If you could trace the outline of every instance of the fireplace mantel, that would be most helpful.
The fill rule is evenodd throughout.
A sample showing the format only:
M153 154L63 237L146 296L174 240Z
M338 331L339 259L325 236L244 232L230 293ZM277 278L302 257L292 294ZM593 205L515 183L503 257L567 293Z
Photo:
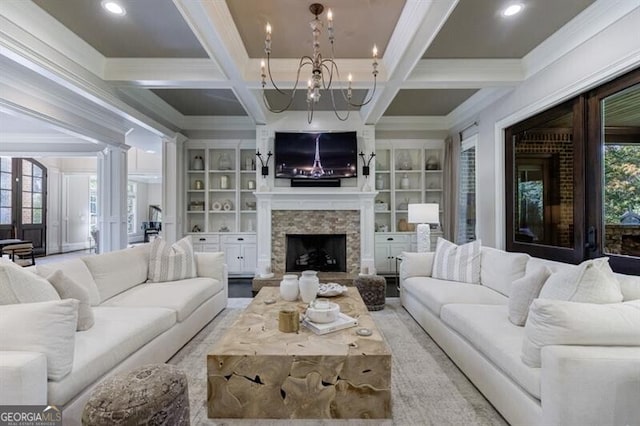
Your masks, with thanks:
M375 270L374 249L374 201L378 191L357 191L338 188L333 189L305 188L301 190L287 188L287 191L259 191L254 193L257 200L257 240L258 272L265 272L271 268L272 256L271 238L272 234L272 210L290 210L303 211L326 210L334 211L347 210L360 211L360 236L361 240L360 255L360 266L368 268L371 272Z

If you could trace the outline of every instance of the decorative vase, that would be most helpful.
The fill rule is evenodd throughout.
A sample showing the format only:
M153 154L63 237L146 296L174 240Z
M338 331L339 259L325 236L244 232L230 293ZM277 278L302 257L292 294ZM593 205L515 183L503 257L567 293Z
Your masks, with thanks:
M250 189L255 189L256 184L255 180L248 180L247 183L247 188Z
M400 185L401 189L410 189L410 183L409 178L407 174L404 174L401 180Z
M309 303L315 299L317 295L319 288L319 279L317 276L317 271L307 270L309 271L303 271L302 275L299 279L299 288L301 300L305 303Z
M195 180L194 183L194 188L192 189L199 190L203 190L204 188L204 182L201 180Z
M204 162L202 157L200 156L195 156L195 157L192 162L192 170L204 170Z
M223 152L220 157L219 160L218 166L220 170L230 170L231 168L231 162L226 152Z
M384 180L381 174L376 177L376 181L375 185L377 190L383 190L384 188Z
M280 283L280 294L282 298L286 301L293 301L297 300L299 292L299 288L298 277L295 275L284 275L282 280Z
M220 177L220 189L228 189L229 187L229 178L227 175L223 175L221 176Z

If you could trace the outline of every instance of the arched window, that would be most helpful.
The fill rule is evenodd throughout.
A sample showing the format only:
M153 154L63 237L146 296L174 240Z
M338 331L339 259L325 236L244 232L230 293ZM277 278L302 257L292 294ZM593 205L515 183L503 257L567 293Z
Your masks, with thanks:
M16 238L31 241L34 246L35 254L46 254L46 194L47 168L34 159L20 158L0 157L0 239Z

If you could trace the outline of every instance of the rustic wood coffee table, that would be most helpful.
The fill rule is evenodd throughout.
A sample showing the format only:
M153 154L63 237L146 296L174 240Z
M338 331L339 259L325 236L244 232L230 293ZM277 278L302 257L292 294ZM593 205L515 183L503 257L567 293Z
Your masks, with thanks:
M303 302L286 302L280 298L278 288L264 287L220 341L216 343L207 357L208 391L208 416L218 418L391 418L391 351L368 312L357 290L351 286L346 294L330 299L340 305L343 313L359 319L358 326L318 336L301 325L298 333L283 333L278 330L278 314L281 309L297 309L302 314L306 306ZM356 330L364 327L372 331L372 336L364 337L356 334ZM274 304L265 304L268 299L276 300Z

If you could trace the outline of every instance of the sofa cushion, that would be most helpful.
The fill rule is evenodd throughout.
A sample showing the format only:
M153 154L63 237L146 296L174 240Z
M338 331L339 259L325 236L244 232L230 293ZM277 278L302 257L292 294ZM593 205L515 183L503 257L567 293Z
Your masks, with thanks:
M190 235L170 245L161 238L156 238L151 244L149 259L148 278L149 282L167 282L196 277L196 267L193 248Z
M225 282L225 252L201 252L199 253L195 253L196 267L198 277L205 277L217 279L221 283Z
M96 284L85 262L80 258L76 258L65 261L46 264L37 264L37 273L43 277L48 277L53 274L56 270L61 270L67 276L79 284L86 288L89 294L90 302L92 306L96 306L100 304L100 295Z
M589 303L615 303L623 301L620 285L614 275L608 263L608 258L599 258L583 262L579 265L553 273L546 281L540 293L539 297L543 299L551 299Z
M100 303L128 289L146 281L149 261L149 244L143 245L106 253L95 256L87 256L82 259L86 264L93 277L98 289L100 297Z
M525 325L531 303L537 298L544 284L551 273L547 267L539 264L536 268L532 268L525 276L513 282L511 288L511 294L509 297L509 319L514 325L521 326Z
M471 304L449 304L442 308L441 317L442 321L462 336L498 368L517 383L526 391L537 399L541 397L540 373L539 369L529 367L522 362L520 357L524 333L524 329L509 322L507 318L507 306Z
M614 273L614 275L619 282L621 291L623 295L623 300L628 301L640 299L640 276L629 275L617 273Z
M481 258L480 254L481 242L479 240L459 246L438 236L432 272L432 277L437 278L454 281L480 284L480 264Z
M209 278L193 278L174 282L143 284L130 289L104 302L102 306L141 307L161 307L174 310L177 314L177 320L181 322L185 319L203 303L217 293L223 289L220 281Z
M58 294L51 284L44 278L31 271L26 270L12 262L5 259L0 259L0 305L23 303L30 303L56 300L60 300Z
M157 308L127 308L98 306L94 309L95 323L93 327L86 331L76 333L75 357L72 370L70 374L58 381L48 381L48 403L55 405L63 405L89 385L111 370L144 345L174 325L176 320L175 312L169 309Z
M432 275L432 270L435 256L435 252L402 252L401 257L402 261L400 271L401 275L401 279L418 276L429 277Z
M505 305L509 302L506 297L488 287L472 284L441 280L429 277L413 277L404 280L404 289L412 294L428 307L433 313L439 316L443 306L451 303L466 304L480 304Z
M47 370L48 378L52 380L58 380L70 373L74 360L74 349L77 321L78 301L73 299L31 303L23 303L0 306L0 349L4 351L23 351L44 353L47 359Z
M54 287L62 299L75 299L79 301L78 312L77 330L80 331L86 330L92 327L94 323L92 308L89 302L89 295L88 291L85 287L81 286L61 271L61 270L57 270L47 278L47 279Z
M608 346L640 346L640 300L621 303L607 304L580 303L555 300L536 299L531 306L528 320L525 326L525 336L522 347L522 360L528 365L535 367L540 367L540 351L542 347L552 345L585 345Z
M527 263L530 255L522 253L512 253L488 247L482 247L481 252L481 257L480 280L482 284L499 292L506 296L510 296L510 288L512 282L524 276Z

